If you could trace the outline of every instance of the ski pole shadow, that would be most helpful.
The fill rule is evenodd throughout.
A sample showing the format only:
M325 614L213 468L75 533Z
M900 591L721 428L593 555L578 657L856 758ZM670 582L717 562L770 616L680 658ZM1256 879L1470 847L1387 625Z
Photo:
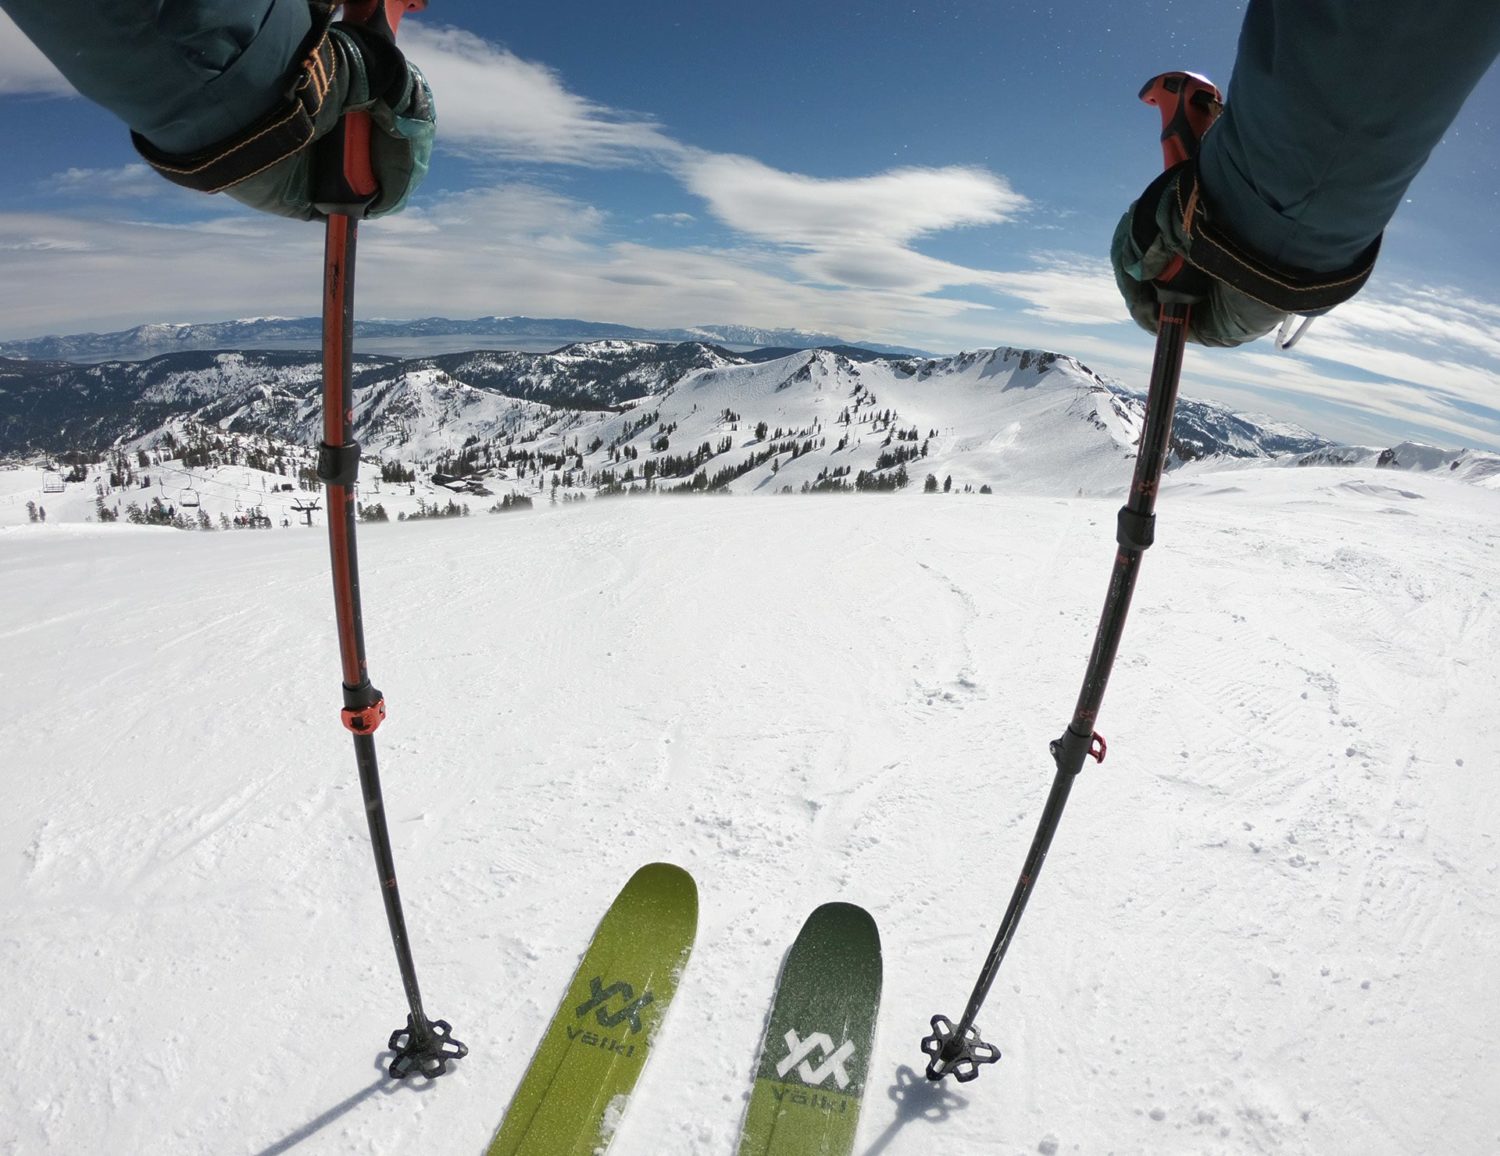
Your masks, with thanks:
M900 1131L909 1124L920 1120L933 1125L945 1123L953 1113L968 1106L967 1100L951 1091L940 1081L930 1081L905 1065L897 1068L895 1081L886 1093L896 1106L896 1116L885 1130L865 1152L865 1156L878 1156L885 1152Z
M375 1067L379 1074L372 1083L355 1092L291 1133L257 1153L256 1156L281 1156L307 1141L325 1128L356 1108L365 1101L377 1095L392 1095L404 1090L420 1092L419 1088L391 1078L386 1072L395 1052L388 1052L376 1058ZM422 1081L428 1085L432 1081Z

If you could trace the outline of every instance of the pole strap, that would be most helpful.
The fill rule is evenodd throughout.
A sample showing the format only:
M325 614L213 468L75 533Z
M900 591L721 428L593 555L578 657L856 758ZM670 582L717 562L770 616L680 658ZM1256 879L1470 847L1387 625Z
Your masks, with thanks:
M1268 306L1286 313L1309 314L1324 312L1352 298L1364 286L1372 272L1382 244L1379 236L1350 266L1327 273L1280 266L1256 255L1217 219L1214 208L1200 181L1196 156L1163 172L1141 196L1132 225L1137 243L1144 251L1160 232L1155 215L1165 192L1171 196L1171 211L1186 242L1185 260L1187 264Z

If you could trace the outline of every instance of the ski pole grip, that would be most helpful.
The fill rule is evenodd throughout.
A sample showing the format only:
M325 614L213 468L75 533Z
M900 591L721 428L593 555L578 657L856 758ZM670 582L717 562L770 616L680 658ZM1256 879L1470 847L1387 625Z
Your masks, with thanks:
M1169 170L1196 156L1203 137L1223 110L1222 96L1217 86L1199 74L1181 71L1159 74L1145 84L1138 95L1142 101L1159 109L1162 120L1161 142L1165 169ZM1175 256L1154 282L1160 292L1165 290L1182 295L1184 300L1206 296L1210 282L1204 274L1188 266L1181 256Z
M368 112L353 111L345 114L325 142L319 142L324 160L319 166L318 204L336 204L359 210L379 193L379 183L373 171L370 144L371 121ZM394 43L401 18L408 12L426 9L427 0L359 0L343 5L342 23L359 25ZM332 167L336 158L340 163L337 171Z
M1201 139L1222 112L1223 99L1219 89L1210 81L1196 73L1177 71L1159 75L1148 81L1138 94L1141 101L1159 108L1162 119L1161 141L1165 168L1172 168L1196 155Z

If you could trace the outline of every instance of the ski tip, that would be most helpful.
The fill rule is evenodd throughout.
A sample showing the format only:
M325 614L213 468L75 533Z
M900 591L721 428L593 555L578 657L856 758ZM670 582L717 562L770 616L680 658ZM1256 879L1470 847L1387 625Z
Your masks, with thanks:
M664 886L691 892L696 895L697 889L695 881L689 872L674 864L665 861L649 863L636 870L626 887L647 884L658 886Z
M859 905L843 901L830 901L820 905L812 911L804 922L804 929L821 924L838 923L850 934L858 934L872 942L878 951L880 940L878 926L868 910Z
M690 873L677 865L665 862L653 862L640 867L622 889L616 903L623 901L628 905L646 904L663 912L676 912L679 918L685 918L691 926L696 927L699 908L697 885Z
M831 975L860 974L878 997L883 971L881 939L874 918L861 906L844 902L830 902L821 905L808 915L790 949L784 967L794 967L793 959L811 956L817 959L819 968Z

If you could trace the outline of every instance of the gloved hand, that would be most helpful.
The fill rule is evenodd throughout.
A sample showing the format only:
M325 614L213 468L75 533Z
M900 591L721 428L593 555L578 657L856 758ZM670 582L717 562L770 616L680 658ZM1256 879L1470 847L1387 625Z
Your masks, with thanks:
M321 206L316 178L318 142L332 132L346 112L361 111L370 114L371 167L380 188L362 214L372 218L400 210L428 170L435 131L435 109L431 90L420 69L409 63L393 42L358 24L329 24L327 10L303 46L283 100L267 114L233 136L187 156L163 153L138 134L132 136L138 150L157 171L176 183L205 192L223 192L256 209L296 219L314 219L351 206Z
M1116 282L1131 315L1142 328L1155 335L1158 327L1159 297L1154 283L1178 257L1187 260L1192 248L1194 224L1201 225L1209 213L1200 195L1194 199L1192 187L1182 189L1184 175L1191 177L1191 170L1181 165L1156 179L1120 220L1111 242L1111 258ZM1208 346L1231 347L1251 341L1278 327L1288 312L1265 303L1215 277L1186 265L1186 285L1171 299L1193 301L1186 339ZM1190 212L1189 201L1196 201Z

